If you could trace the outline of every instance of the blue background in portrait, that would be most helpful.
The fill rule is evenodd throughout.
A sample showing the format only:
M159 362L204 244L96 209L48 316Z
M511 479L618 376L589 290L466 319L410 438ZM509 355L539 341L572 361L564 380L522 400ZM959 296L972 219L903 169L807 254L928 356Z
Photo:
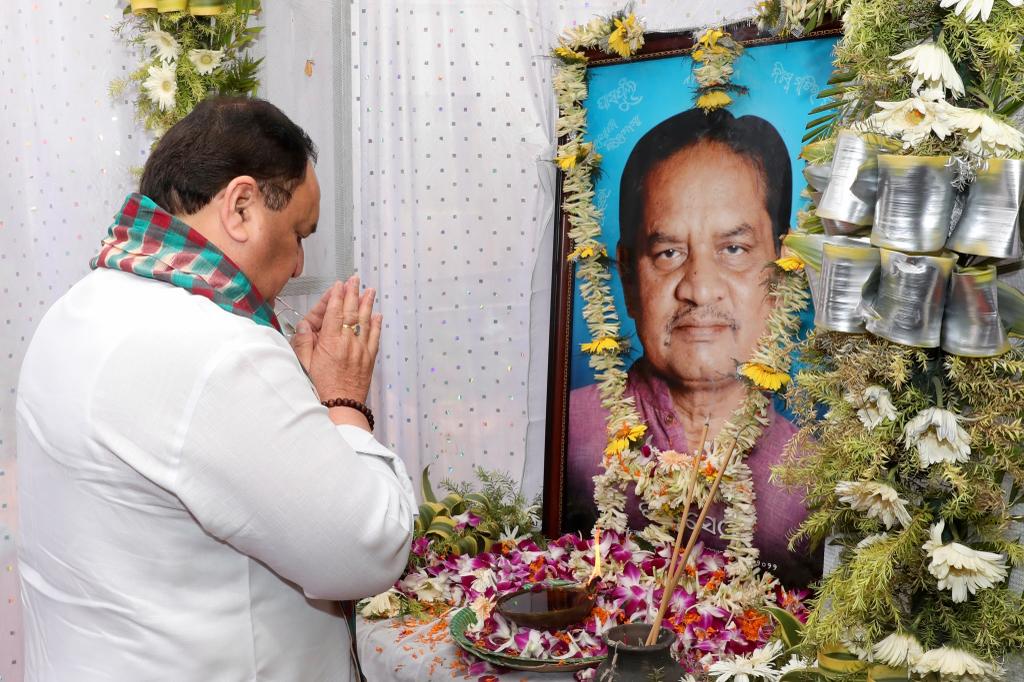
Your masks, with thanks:
M588 136L603 156L600 175L595 184L595 203L603 210L602 239L613 259L619 236L618 201L620 176L633 146L648 131L664 119L693 107L695 86L690 56L682 56L596 67L589 70ZM735 65L733 82L751 89L747 95L734 95L729 111L737 117L748 114L760 116L774 125L787 145L793 170L793 216L807 202L799 196L805 185L802 176L803 163L798 157L810 110L822 103L815 95L824 88L831 73L832 52L836 38L821 38L747 48ZM573 315L570 354L570 389L593 383L594 379L587 355L580 350L580 344L591 340L582 313L583 303L577 281L574 287ZM614 265L611 287L620 316L622 338L630 342L632 353L626 361L627 368L641 353L633 322L626 312L621 283Z

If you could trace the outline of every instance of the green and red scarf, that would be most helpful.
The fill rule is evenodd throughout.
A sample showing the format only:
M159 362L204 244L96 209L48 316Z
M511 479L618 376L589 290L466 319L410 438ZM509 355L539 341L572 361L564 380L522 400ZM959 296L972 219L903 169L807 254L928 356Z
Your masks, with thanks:
M166 282L208 299L229 312L252 319L255 323L281 330L274 311L241 270L218 248L202 235L161 208L148 197L136 193L128 196L110 228L99 253L90 263L91 268L103 267L125 271L139 276Z

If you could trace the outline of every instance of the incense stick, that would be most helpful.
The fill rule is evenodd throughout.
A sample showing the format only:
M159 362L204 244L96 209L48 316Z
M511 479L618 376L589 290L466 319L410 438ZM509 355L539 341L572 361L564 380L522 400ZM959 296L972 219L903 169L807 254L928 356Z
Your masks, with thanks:
M693 502L693 497L697 491L697 478L700 473L700 460L708 440L708 431L711 421L711 416L705 419L705 425L700 436L700 445L693 455L693 468L686 486L686 497L683 506L683 512L679 519L679 525L676 529L676 541L672 548L672 553L669 558L669 565L665 572L665 583L667 587L676 572L679 558L679 550L683 542L683 533L686 527L686 519L690 514L690 506ZM667 589L662 594L662 603L658 604L658 612L664 615L669 606L669 600L672 596L672 591ZM654 643L650 639L652 634L647 634L647 647ZM656 633L656 630L651 630L651 633Z
M646 645L651 647L657 639L670 597L674 591L683 572L701 531L702 525L713 502L722 478L725 472L730 464L738 443L738 434L722 465L717 472L704 504L683 553L672 574L668 574L661 603L646 640Z

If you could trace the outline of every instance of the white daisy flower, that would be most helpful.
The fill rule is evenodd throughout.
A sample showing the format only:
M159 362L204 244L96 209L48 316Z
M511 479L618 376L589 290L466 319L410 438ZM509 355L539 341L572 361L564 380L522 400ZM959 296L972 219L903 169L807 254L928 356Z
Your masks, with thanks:
M917 93L922 86L948 89L956 96L962 96L964 92L964 85L951 60L945 50L930 39L889 58L900 63L915 77L912 84L912 92Z
M868 430L872 430L884 421L897 419L898 415L891 401L891 393L883 387L878 385L869 385L859 396L851 393L846 394L845 399L857 409L858 417Z
M980 156L1008 157L1015 152L1024 152L1024 134L1013 126L995 118L985 111L951 106L943 110L940 115L948 126L964 133L963 148L967 151Z
M776 640L744 656L739 655L726 659L722 659L712 664L708 670L716 682L778 682L782 674L772 666L772 661L782 652L783 646L781 641Z
M154 66L148 68L149 77L142 84L148 98L162 110L168 110L174 108L177 89L175 65Z
M891 528L898 523L906 528L912 520L906 507L907 501L900 497L896 490L886 484L873 481L863 481L851 482L845 481L837 484L835 491L839 497L839 501L847 504L856 511L865 512L868 517L879 519L887 528Z
M941 139L945 139L952 131L946 118L942 115L950 105L943 101L933 101L918 97L912 97L905 100L894 102L877 101L876 105L882 110L870 116L865 122L865 127L903 140L905 149L914 147L926 139L929 135L934 134Z
M179 44L171 34L161 30L158 23L153 29L142 36L145 47L155 50L157 58L167 63L174 63L177 59L180 53L180 48Z
M940 676L941 680L957 680L957 682L982 682L999 680L1004 679L999 665L983 661L965 650L944 646L925 652L913 667L913 672L923 675L934 673ZM949 676L958 676L953 678Z
M360 610L361 615L368 618L377 617L394 617L398 615L401 607L401 593L392 588L371 598L362 603Z
M916 446L921 467L926 468L941 462L956 464L968 462L971 451L969 433L959 425L960 417L950 411L934 407L925 409L908 422L904 431L904 445L909 449Z
M894 668L916 664L923 654L923 649L915 636L906 633L894 632L877 643L873 647L874 660Z
M780 667L779 670L780 677L784 676L790 672L797 670L800 670L817 667L817 661L812 661L793 654L787 663Z
M927 570L938 579L938 589L951 589L953 602L965 602L969 592L971 596L981 589L986 589L1006 579L1008 566L1003 556L997 553L975 550L956 542L942 543L942 537L945 521L941 520L931 527L929 540L923 546L931 560Z
M193 49L188 52L188 57L195 67L198 73L202 75L208 75L217 69L220 65L222 61L224 53L220 50L198 49Z
M953 12L958 15L963 14L965 21L970 22L979 17L983 22L988 20L995 0L941 0L940 7L944 8L948 8L955 5ZM1024 0L1006 0L1009 4L1015 7L1020 7Z

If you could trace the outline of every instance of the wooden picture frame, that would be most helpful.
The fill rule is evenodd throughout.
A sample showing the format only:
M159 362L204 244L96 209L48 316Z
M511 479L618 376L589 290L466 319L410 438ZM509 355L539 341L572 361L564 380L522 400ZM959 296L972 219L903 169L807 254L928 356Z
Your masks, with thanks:
M568 421L574 369L574 346L580 339L578 333L575 342L572 333L579 328L578 320L574 323L574 298L578 297L573 263L566 259L571 249L568 233L569 224L561 209L563 173L559 170L556 194L555 235L552 262L551 328L549 339L548 397L547 406L543 525L544 534L554 537L567 530L587 530L565 524L566 497L579 494L567 486L566 473L569 426ZM768 84L789 94L795 89L807 100L805 109L786 120L798 124L801 131L808 120L807 113L822 100L813 99L825 86L831 67L831 47L843 31L839 22L832 22L801 38L780 38L758 32L757 27L750 23L724 27L734 38L745 46L745 52L738 62L733 82L749 89L749 94L735 97L738 101L757 96ZM604 91L595 86L595 74L624 65L638 66L663 60L682 60L685 67L678 70L683 81L692 70L689 55L694 45L694 32L646 33L644 47L631 58L625 59L594 51L588 53L588 82L591 87L587 103L602 102L603 97L623 107L623 94ZM801 43L805 44L831 38L828 44L828 56L814 77L802 77L804 81L799 88L794 84L794 74L776 66L775 73L767 82L752 82L744 77L744 60L758 60L761 47ZM664 87L678 103L680 112L692 107L694 86L691 75L690 82L667 82ZM632 144L659 121L655 120L632 130L620 125L615 142ZM796 157L801 146L788 139L787 145L794 168L793 178L794 194L803 189ZM591 125L586 139L594 141L599 153L604 152L597 128ZM794 224L797 209L802 204L793 202L790 225ZM614 257L615 244L608 244L608 253ZM606 206L605 221L614 207ZM593 425L604 433L604 422ZM620 318L628 319L625 310L621 310Z

